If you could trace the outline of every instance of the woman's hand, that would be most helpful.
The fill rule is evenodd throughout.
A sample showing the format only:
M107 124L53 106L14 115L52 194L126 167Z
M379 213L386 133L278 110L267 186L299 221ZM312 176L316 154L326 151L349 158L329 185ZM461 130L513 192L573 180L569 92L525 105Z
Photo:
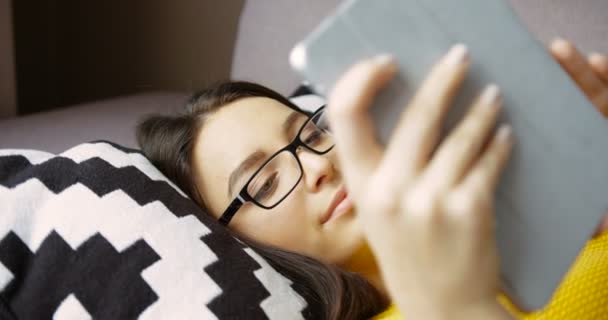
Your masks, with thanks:
M585 59L573 44L565 40L559 38L551 42L549 47L549 51L576 83L594 105L604 116L608 118L608 57L597 53L592 53ZM608 230L608 212L602 221L598 226L593 236L593 238Z
M359 220L378 262L387 288L406 316L427 319L493 319L509 316L495 301L499 289L498 260L494 230L494 192L497 182L510 153L512 141L509 127L503 126L495 133L494 127L502 100L496 86L489 85L472 104L471 109L456 129L444 141L439 141L442 123L451 101L464 79L469 65L467 50L463 45L456 45L434 67L403 113L392 138L385 151L375 139L373 124L367 110L377 92L395 74L396 66L390 57L382 56L356 64L338 82L330 95L328 113L336 143L336 150L348 190L354 200Z
M608 57L597 53L592 53L586 58L568 41L561 39L556 39L549 45L549 50L552 55L560 64L599 111L606 117L608 117Z

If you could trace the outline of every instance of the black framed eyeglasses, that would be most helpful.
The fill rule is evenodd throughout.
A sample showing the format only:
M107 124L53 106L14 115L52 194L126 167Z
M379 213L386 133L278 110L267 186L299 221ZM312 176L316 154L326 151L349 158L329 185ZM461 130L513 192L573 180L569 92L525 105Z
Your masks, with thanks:
M335 145L328 126L324 111L324 106L312 114L300 128L293 141L275 153L256 170L220 217L219 222L223 225L227 225L244 203L251 202L264 209L272 209L281 203L296 187L302 178L303 174L303 168L297 153L298 148L303 147L316 154L321 155L328 153Z

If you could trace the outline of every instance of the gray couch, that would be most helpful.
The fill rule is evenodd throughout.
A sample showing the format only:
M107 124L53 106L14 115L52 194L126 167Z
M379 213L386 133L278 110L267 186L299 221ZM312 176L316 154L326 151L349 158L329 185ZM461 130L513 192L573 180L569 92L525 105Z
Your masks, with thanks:
M55 111L5 119L0 119L0 148L32 148L55 152L59 152L81 142L103 139L113 141L131 147L136 147L133 131L136 120L146 113L168 111L180 107L187 99L188 93L166 92L154 92L116 98L68 107ZM289 49L341 1L335 0L298 1L294 0L246 0L242 9L239 27L232 56L231 77L259 82L286 94L296 87L300 80L290 70L287 60ZM556 35L571 39L584 50L608 51L608 0L510 0L514 8L535 35L545 43Z

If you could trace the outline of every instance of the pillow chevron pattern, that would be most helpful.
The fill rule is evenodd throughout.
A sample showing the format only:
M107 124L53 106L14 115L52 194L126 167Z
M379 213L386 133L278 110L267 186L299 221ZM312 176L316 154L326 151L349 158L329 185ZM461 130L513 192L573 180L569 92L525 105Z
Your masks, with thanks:
M272 268L263 258L234 238L167 179L138 151L103 141L78 145L58 155L32 150L0 150L0 319L303 319L309 304L291 287L291 281Z

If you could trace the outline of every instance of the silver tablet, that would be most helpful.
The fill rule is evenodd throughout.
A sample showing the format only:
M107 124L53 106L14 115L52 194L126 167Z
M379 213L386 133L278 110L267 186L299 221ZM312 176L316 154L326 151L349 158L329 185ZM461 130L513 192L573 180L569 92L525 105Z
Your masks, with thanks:
M383 107L371 108L380 139L386 142L403 107L433 65L453 44L463 43L468 46L472 59L469 75L448 118L447 129L451 128L478 92L488 83L498 83L504 98L504 109L501 121L512 125L516 139L516 146L497 193L497 236L501 262L501 273L506 292L514 302L529 310L539 308L545 305L608 208L608 124L548 53L546 48L529 34L507 3L500 0L445 1L441 0L350 0L345 2L292 51L291 64L320 94L326 94L338 77L351 65L360 59L387 52L395 54L400 66L400 73L375 102Z

